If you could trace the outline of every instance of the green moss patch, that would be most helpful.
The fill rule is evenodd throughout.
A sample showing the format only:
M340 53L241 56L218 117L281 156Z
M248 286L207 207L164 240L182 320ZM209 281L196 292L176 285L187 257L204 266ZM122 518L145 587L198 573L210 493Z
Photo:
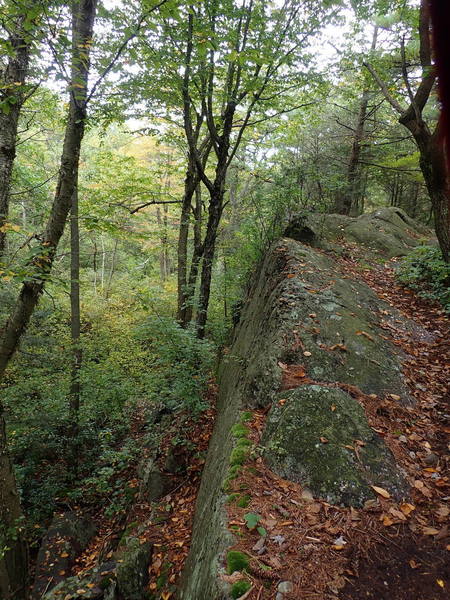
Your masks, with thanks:
M241 580L237 582L236 582L232 585L231 592L231 597L234 599L238 599L248 591L250 590L251 586L250 582L246 580Z
M226 560L227 566L227 573L231 575L233 573L237 571L239 572L247 570L249 566L249 557L245 554L239 551L232 550L228 552Z

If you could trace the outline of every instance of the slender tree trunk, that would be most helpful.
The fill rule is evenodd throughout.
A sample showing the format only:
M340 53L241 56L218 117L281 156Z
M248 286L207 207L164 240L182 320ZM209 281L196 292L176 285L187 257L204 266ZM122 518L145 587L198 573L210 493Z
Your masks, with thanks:
M224 187L224 181L216 179L217 183L215 184L214 189L211 193L208 211L208 219L203 251L203 257L197 317L197 335L200 339L204 339L211 286L212 270L216 244L217 234L223 207Z
M76 477L78 470L78 463L79 459L78 452L79 420L80 398L81 394L80 373L82 362L82 350L80 344L81 323L80 314L80 251L79 228L78 197L78 189L76 184L72 197L71 213L70 218L71 250L71 289L70 293L71 315L71 332L72 354L71 381L69 395L70 439L69 457L72 476Z
M112 282L113 276L115 271L118 243L118 239L116 239L114 243L113 253L112 254L108 279L106 291L106 298L108 298L110 293Z
M28 576L28 558L27 545L22 536L23 517L12 464L7 449L7 439L3 405L0 400L0 599L5 600L23 600L27 598Z
M202 235L202 209L201 188L200 184L198 184L195 191L195 196L196 200L194 210L194 247L191 262L187 287L187 296L185 314L185 321L186 325L192 321L194 304L194 299L196 291L199 268L203 252Z
M363 92L361 99L352 145L347 172L347 184L342 203L342 214L355 216L357 212L356 208L361 177L359 164L363 142L365 135L365 125L370 94L370 90L366 88ZM375 25L372 40L371 51L375 50L379 28Z
M418 145L420 150L420 166L432 205L435 231L443 257L446 262L450 262L450 190L444 153L443 152L437 130L433 135L426 131L422 131L416 139Z
M10 190L12 170L16 152L17 133L19 116L24 99L24 87L28 69L29 59L29 44L23 30L23 24L27 15L22 15L17 19L16 30L9 35L9 42L12 53L4 72L0 71L0 102L4 105L0 109L0 260L4 253L7 233L5 226L8 219Z
M52 208L45 232L41 240L40 251L28 266L33 272L33 276L23 284L12 313L5 326L0 341L0 381L3 376L9 361L18 347L21 336L25 331L51 270L58 244L63 233L68 214L70 210L75 187L81 142L83 137L86 113L87 84L89 65L88 57L91 44L96 8L96 0L80 0L73 5L72 29L72 54L71 89L69 113L66 129L58 182ZM27 572L26 567L26 546L16 522L21 516L20 501L13 475L12 464L6 448L5 425L3 411L0 410L0 474L2 481L0 496L1 503L0 514L0 531L7 548L2 544L0 558L0 598L7 600L21 600L26 597Z
M177 318L178 321L184 328L188 322L186 315L187 306L189 297L187 286L188 250L190 216L192 201L198 182L193 159L190 157L186 175L184 193L181 212L177 250L178 272L178 295Z

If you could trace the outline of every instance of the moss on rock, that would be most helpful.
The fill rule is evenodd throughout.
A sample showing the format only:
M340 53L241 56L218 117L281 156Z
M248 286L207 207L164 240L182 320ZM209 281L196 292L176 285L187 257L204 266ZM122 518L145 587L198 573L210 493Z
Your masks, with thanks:
M282 407L275 403L269 414L263 438L266 460L273 469L283 477L307 485L315 494L331 503L358 506L373 495L370 485L376 485L387 489L394 497L403 498L407 489L406 482L396 466L394 458L381 439L369 426L362 407L346 393L339 389L316 385L305 385L282 394L286 402Z
M227 571L229 575L235 572L239 572L247 570L249 566L249 557L245 554L241 552L232 550L227 553L226 564L227 562Z

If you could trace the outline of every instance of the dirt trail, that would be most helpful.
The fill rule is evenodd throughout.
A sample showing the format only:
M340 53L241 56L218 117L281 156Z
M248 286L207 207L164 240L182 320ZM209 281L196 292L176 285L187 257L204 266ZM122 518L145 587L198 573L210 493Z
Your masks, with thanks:
M394 341L409 357L404 365L405 380L417 402L414 408L409 410L409 419L398 419L391 423L389 435L397 435L412 462L409 466L416 469L413 492L416 514L415 519L394 528L386 527L384 543L376 545L359 565L358 576L350 580L339 596L343 600L370 598L397 600L436 600L449 597L450 589L450 552L448 522L450 494L449 476L450 350L449 321L440 306L420 298L411 291L396 283L392 266L378 267L361 271L356 259L341 260L343 268L360 277L383 299L410 319L419 324L424 330L408 331L402 322L386 323L386 330Z

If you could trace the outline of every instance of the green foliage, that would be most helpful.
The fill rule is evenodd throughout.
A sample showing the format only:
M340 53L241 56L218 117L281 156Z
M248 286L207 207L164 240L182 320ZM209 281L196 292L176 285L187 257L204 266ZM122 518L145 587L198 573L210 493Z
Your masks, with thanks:
M247 448L238 446L233 449L233 450L230 457L230 465L232 466L239 465L243 465L246 459L248 453Z
M440 250L436 247L423 245L416 248L401 261L397 274L398 279L407 286L417 291L420 296L439 301L447 312L450 312L450 265L443 260Z
M244 519L246 523L248 529L252 530L256 528L258 523L261 519L261 516L254 513L247 513L244 515Z
M251 495L249 494L243 494L237 501L237 506L240 508L247 508L251 500Z
M238 599L242 596L248 591L250 590L251 586L250 582L246 580L242 579L234 583L231 588L231 597L234 599Z
M209 341L197 339L193 330L180 327L173 319L161 317L150 317L138 327L137 334L142 343L152 354L152 359L144 376L149 390L149 400L161 403L173 410L184 408L195 412L204 408L202 394L209 378L214 356L214 347Z
M227 573L231 574L237 571L243 571L248 569L249 565L249 557L245 554L239 551L230 550L227 554L226 562L227 564Z

